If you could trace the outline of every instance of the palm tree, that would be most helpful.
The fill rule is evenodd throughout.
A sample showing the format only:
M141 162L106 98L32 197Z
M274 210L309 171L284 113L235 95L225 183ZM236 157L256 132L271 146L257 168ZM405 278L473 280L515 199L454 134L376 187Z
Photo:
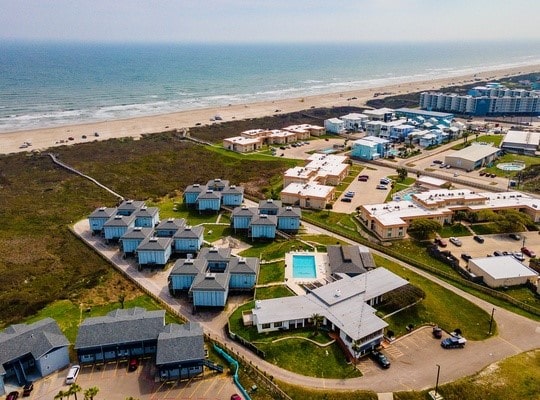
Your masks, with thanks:
M63 400L63 398L69 396L68 393L61 390L54 396L54 400Z
M469 132L467 131L463 131L462 135L464 139L464 143L467 143L467 139L469 135Z
M318 333L320 327L324 319L320 314L314 313L311 317L314 327L314 335L316 336Z
M68 399L70 395L74 395L75 399L76 400L77 400L77 393L81 392L82 388L77 384L75 383L71 385L67 393L68 393Z
M99 391L99 388L94 386L84 391L84 400L93 400L94 396L96 396Z
M358 353L360 352L361 348L361 343L362 343L360 339L356 339L358 340L354 340L352 345L352 349L354 353L354 362L355 366L358 360Z

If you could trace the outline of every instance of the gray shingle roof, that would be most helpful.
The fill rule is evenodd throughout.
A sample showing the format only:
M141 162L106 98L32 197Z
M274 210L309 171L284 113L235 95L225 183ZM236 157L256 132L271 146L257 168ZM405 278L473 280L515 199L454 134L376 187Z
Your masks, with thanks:
M228 180L216 179L212 179L214 180L209 180L206 185L208 189L220 191L223 190L229 186L229 182Z
M176 239L181 239L198 238L202 236L204 232L204 227L202 226L197 226L189 227L187 226L182 229L180 229L174 234L173 238Z
M184 192L185 193L199 193L206 190L206 189L205 185L195 184L187 186L187 187Z
M104 317L94 317L85 319L80 326L75 344L75 349L90 348L100 346L145 341L143 340L156 340L159 334L163 329L165 325L165 310L147 311L143 308L133 308L131 309L119 309L112 311Z
M224 291L228 288L229 284L230 276L227 271L223 273L202 273L196 276L191 286L191 290L196 291Z
M158 337L158 341L156 359L156 366L175 363L181 363L205 359L203 330L198 323L192 322L183 325L173 324L167 325Z
M116 214L117 210L116 208L100 207L96 209L90 214L89 218L107 218L107 219Z
M170 218L160 222L156 227L156 231L163 230L173 230L173 229L177 230L183 228L186 224L186 220L182 218Z
M231 274L236 274L247 273L258 274L260 262L258 258L252 257L247 258L232 258L229 264L229 270Z
M185 259L178 259L175 263L169 275L196 275L206 270L207 264L207 260L198 258L189 260Z
M244 193L244 189L242 186L238 186L232 185L228 187L227 187L224 189L223 189L222 193L227 194L242 194Z
M375 264L369 249L364 246L356 245L345 245L341 246L327 246L327 252L329 260L329 266L333 274L339 273L352 274L361 274L367 272L367 270L375 268Z
M124 200L117 208L117 212L120 211L127 211L131 213L135 212L136 211L145 205L145 201L128 200Z
M6 374L2 365L30 353L34 359L37 360L52 350L60 347L69 346L69 342L63 334L55 320L51 318L46 318L31 324L19 324L10 326L0 333L0 375Z
M157 215L159 213L159 209L156 207L149 207L143 206L142 208L135 212L136 217L153 217Z
M259 209L265 209L276 210L278 209L282 206L282 202L279 200L268 199L264 200L260 200L259 203Z
M289 207L281 207L279 208L277 216L280 217L296 217L300 218L301 216L301 209L298 207L293 207L287 206Z
M168 237L148 237L142 241L139 245L136 250L139 251L149 251L164 250L172 246L173 239Z
M254 216L251 221L251 225L270 225L277 226L277 216L273 215L259 214L261 215Z
M214 191L210 190L208 190L205 192L200 194L197 199L199 200L204 199L220 199L221 197L221 193L219 192Z
M104 227L125 227L129 226L133 224L135 220L135 216L133 214L129 216L117 215L113 216L108 220L104 223Z
M231 252L231 248L209 248L205 247L200 250L198 258L203 258L210 262L228 262L230 258Z
M251 217L258 214L258 209L254 207L248 207L242 206L244 207L236 207L233 209L232 216L235 217L246 216Z
M151 236L152 232L153 232L153 228L145 227L135 227L131 228L128 228L128 229L124 235L122 235L121 240L124 239L144 239L150 236Z

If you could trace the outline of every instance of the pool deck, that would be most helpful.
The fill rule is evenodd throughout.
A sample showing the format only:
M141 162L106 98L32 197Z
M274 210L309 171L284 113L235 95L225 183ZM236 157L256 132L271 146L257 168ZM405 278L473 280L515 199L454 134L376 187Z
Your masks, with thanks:
M307 293L301 286L300 284L316 282L318 281L322 283L326 284L326 278L329 274L328 264L329 264L327 253L307 252L298 251L300 252L291 252L285 254L285 283L292 291L298 295L303 295ZM315 257L316 274L316 278L293 278L293 255L307 255Z

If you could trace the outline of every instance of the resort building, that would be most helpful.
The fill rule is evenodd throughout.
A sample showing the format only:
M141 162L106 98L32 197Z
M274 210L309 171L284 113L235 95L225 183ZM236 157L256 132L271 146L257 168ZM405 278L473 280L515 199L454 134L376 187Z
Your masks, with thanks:
M513 130L509 130L506 134L501 144L501 149L513 153L535 156L540 144L540 132L521 131Z
M322 185L315 183L308 183L304 184L298 183L289 183L281 192L281 199L284 204L289 204L294 206L298 206L302 208L323 209L331 202L334 200L335 192L335 187L331 186Z
M498 158L501 149L489 145L473 143L469 146L445 156L445 163L455 168L471 171L488 165Z
M142 241L140 245L137 247L136 252L139 266L139 270L146 267L153 268L163 268L168 262L172 252L173 239L170 237L148 237Z
M206 185L194 184L187 187L184 192L183 197L184 203L189 207L194 207L201 212L219 212L222 206L232 207L242 204L244 191L242 186L229 185L229 181L218 179L209 180Z
M137 211L138 211L145 205L144 201L129 200L125 200L121 202L121 203L117 208L116 215L130 216Z
M135 227L148 227L152 228L158 224L160 219L159 210L157 207L148 207L144 205L138 210L134 214L136 218L135 223Z
M103 226L103 230L104 238L108 241L117 241L126 233L129 228L135 227L135 222L136 218L135 215L129 215L129 216L117 214L110 218Z
M351 150L351 157L363 159L368 160L375 160L381 158L385 158L387 155L388 149L390 146L390 141L386 139L373 136L365 136L364 138L357 140L352 143Z
M305 124L300 124L298 125L293 125L283 128L283 130L288 131L300 133L298 137L299 140L304 140L309 138L309 135L317 137L321 136L325 134L325 128L317 125ZM310 133L307 137L305 133L306 131Z
M125 234L121 236L119 240L124 256L127 256L135 254L137 247L146 239L152 236L154 231L153 228L143 227L134 227L128 229Z
M332 245L327 247L328 264L332 275L338 278L339 274L345 274L351 277L357 276L377 267L368 248L361 245Z
M395 110L396 117L400 118L404 118L408 121L413 121L420 125L424 124L427 121L435 119L435 125L441 124L447 127L451 126L454 116L452 113L446 113L407 108L400 108Z
M162 380L188 378L202 373L204 365L207 365L205 358L203 333L201 327L197 323L191 322L183 325L173 324L165 324L165 310L148 311L143 308L133 308L131 309L117 309L102 317L94 317L85 319L80 326L75 345L78 360L80 364L106 363L107 362L147 356L155 357L158 374Z
M60 329L56 321L51 318L46 318L31 324L18 324L9 326L0 333L0 395L5 394L5 382L7 381L18 386L53 373L64 368L69 365L69 342Z
M343 133L346 131L345 122L338 118L329 118L331 119L324 120L324 125L326 132L337 134Z
M116 215L116 208L100 207L90 214L89 219L90 228L93 234L98 234L102 232L104 224L113 216Z
M540 91L536 90L510 89L505 87L499 83L490 83L485 86L479 86L470 90L467 95L460 95L453 93L427 92L421 93L419 105L422 109L480 116L491 115L536 115L540 114Z
M194 310L198 307L224 307L230 291L241 291L252 290L256 283L259 271L259 258L242 258L232 257L230 248L202 248L196 259L181 259L177 260L168 277L169 290L172 295L177 295L181 293L187 293L193 304Z
M239 230L246 230L249 238L256 239L262 238L267 239L274 239L278 230L289 233L296 233L300 227L301 209L296 207L281 207L281 201L269 199L260 201L259 208L251 207L237 207L233 210L231 218L231 226L236 233Z
M380 345L383 339L384 330L389 324L375 315L376 309L372 307L381 303L387 293L408 284L408 282L384 268L377 268L350 278L347 274L340 274L341 279L316 288L305 295L256 301L255 308L251 310L252 322L257 328L258 333L307 327L313 323L312 317L317 314L324 318L323 325L333 332L354 357L362 356Z
M368 116L369 120L372 121L390 122L394 119L395 113L393 109L385 108L379 108L381 109L365 110L363 112L364 115Z
M361 205L359 218L366 228L373 232L382 240L391 240L405 237L409 225L413 220L421 218L434 220L442 224L451 222L454 212L461 211L473 212L488 209L496 212L503 210L516 210L530 216L535 223L540 221L540 203L537 199L519 192L502 192L497 193L485 192L480 193L467 189L440 189L412 194L410 200L393 201L386 203Z
M173 236L173 251L176 253L185 253L189 254L198 252L201 248L204 240L204 226L185 226L177 231Z
M183 229L186 224L186 220L182 218L169 218L163 221L162 221L156 226L154 231L156 237L173 237L179 229Z
M532 269L527 267L512 256L507 256L476 258L468 260L468 270L476 276L481 276L485 284L492 288L516 286L525 284L530 280L536 280L538 274Z

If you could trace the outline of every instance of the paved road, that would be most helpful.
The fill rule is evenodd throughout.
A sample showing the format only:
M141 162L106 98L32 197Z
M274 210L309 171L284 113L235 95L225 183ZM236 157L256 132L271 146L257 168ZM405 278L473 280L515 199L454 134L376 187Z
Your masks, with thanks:
M201 323L207 334L223 343L244 357L249 359L260 369L277 379L293 384L335 390L372 390L376 392L389 392L405 390L420 390L432 387L435 379L435 364L441 365L440 383L452 381L475 373L490 364L521 352L540 347L540 323L525 318L502 309L496 309L495 317L500 335L481 342L469 342L465 349L453 350L442 350L437 341L424 341L421 331L397 340L387 351L394 362L390 370L382 371L374 369L367 369L362 377L344 380L307 377L280 368L257 357L242 346L228 338L223 329L229 312L233 310L234 304L229 303L226 312L204 312L193 315L189 304L185 301L171 297L167 287L167 272L141 272L132 264L133 260L123 260L116 248L102 243L100 239L91 235L86 219L75 224L74 231L79 237L98 250L118 268L122 270L156 296L160 298L187 319ZM424 272L395 260L404 266L454 292L476 304L490 313L494 306L454 287ZM352 241L311 225L304 223L309 230L333 236L347 242ZM244 299L231 298L233 303L241 303ZM414 351L407 350L414 346ZM384 380L384 376L392 378Z

